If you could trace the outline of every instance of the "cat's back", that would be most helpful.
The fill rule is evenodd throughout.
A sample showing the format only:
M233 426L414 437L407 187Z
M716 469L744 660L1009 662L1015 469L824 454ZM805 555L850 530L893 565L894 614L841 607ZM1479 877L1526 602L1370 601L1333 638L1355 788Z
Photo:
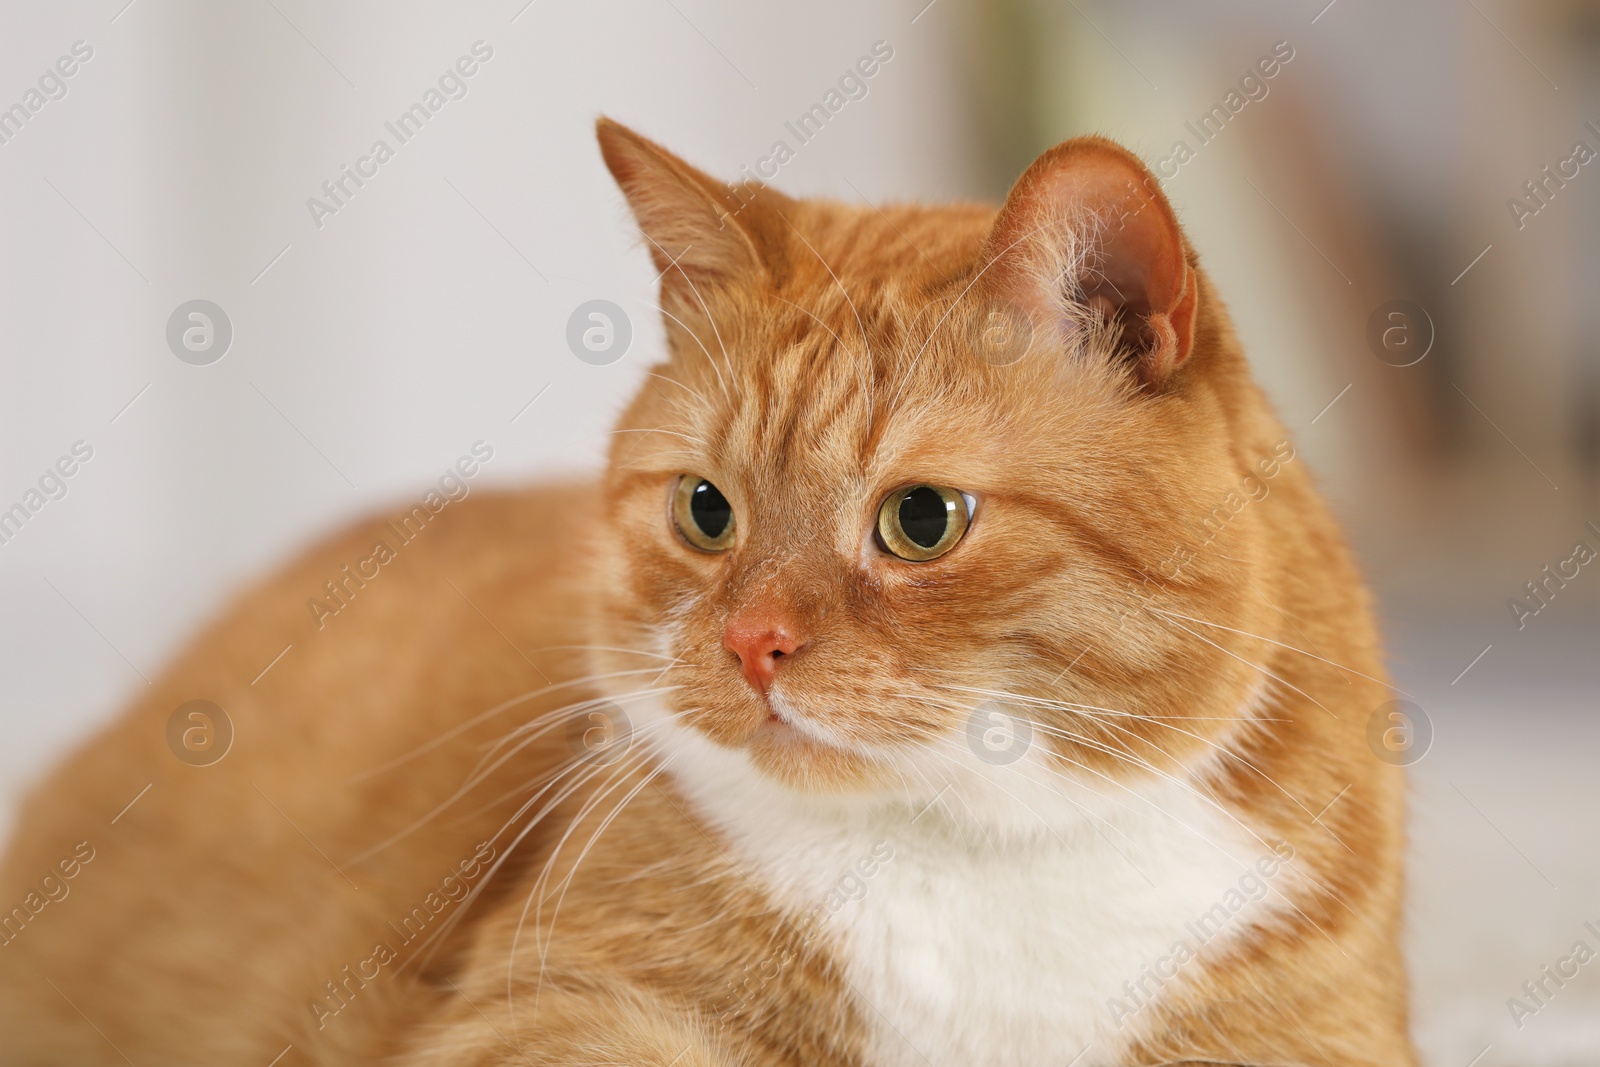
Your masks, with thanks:
M432 949L444 960L483 902L465 903L503 852L508 835L495 840L532 777L572 759L563 729L519 737L515 780L494 765L492 746L521 724L589 695L573 684L574 647L586 643L578 605L591 568L597 493L588 485L558 484L509 494L475 490L459 500L435 492L415 507L391 509L327 539L237 599L120 717L70 756L32 792L18 812L0 879L0 1059L2 1063L267 1062L291 1043L311 1063L367 1059L425 993L417 978ZM396 958L373 961L381 942Z

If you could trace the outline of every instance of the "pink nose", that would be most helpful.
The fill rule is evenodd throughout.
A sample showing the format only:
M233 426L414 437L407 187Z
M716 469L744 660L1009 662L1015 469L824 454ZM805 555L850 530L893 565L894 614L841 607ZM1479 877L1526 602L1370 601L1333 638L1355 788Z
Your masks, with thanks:
M805 643L795 635L790 627L770 616L762 618L743 617L730 620L725 629L724 646L740 658L745 678L764 696L772 684L779 659L802 648Z

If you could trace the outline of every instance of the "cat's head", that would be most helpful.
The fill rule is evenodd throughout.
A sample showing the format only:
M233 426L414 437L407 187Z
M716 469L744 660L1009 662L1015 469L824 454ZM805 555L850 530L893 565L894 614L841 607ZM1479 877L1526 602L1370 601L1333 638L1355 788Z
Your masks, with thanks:
M599 142L658 267L668 352L619 422L605 482L605 543L614 567L602 600L601 644L639 651L605 656L601 670L637 670L654 695L626 707L637 723L643 703L670 711L674 722L638 726L687 732L793 788L820 793L938 789L941 782L1124 778L1198 755L1256 696L1260 676L1231 653L1229 627L1248 614L1252 522L1239 517L1208 536L1209 520L1273 440L1230 330L1157 183L1134 155L1099 137L1071 140L1045 153L1018 181L1003 206L886 206L792 199L762 186L721 184L626 128L602 119Z

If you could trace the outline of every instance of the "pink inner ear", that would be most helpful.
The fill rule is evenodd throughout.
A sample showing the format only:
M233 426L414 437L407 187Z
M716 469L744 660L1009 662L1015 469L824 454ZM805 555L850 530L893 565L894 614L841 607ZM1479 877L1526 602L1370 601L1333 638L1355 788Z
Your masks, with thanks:
M1038 242L1026 239L1029 234L1055 235L1067 231L1095 239L1096 252L1080 282L1086 302L1103 314L1121 318L1127 343L1141 353L1146 375L1159 381L1186 359L1192 347L1197 292L1176 219L1148 170L1128 152L1100 139L1080 139L1060 145L1041 156L1018 181L998 219L988 245L995 256L996 281L1013 299L1036 311L1052 305L1056 294L1028 291L1042 274L1020 261L1039 256Z

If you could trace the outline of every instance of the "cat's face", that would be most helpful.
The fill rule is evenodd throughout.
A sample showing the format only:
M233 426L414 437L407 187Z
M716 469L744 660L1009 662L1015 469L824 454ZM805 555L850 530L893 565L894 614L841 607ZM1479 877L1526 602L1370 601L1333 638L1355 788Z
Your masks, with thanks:
M603 606L605 643L670 657L652 683L677 722L791 785L820 792L920 786L963 774L1002 782L1019 772L1107 777L1193 755L1250 697L1254 681L1201 626L1169 617L1234 618L1244 570L1213 552L1188 560L1173 550L1195 540L1199 516L1230 489L1233 447L1216 396L1180 365L1194 348L1197 273L1188 264L1164 203L1145 206L1173 246L1145 248L1165 235L1101 233L1100 290L1059 276L1083 267L1083 228L1057 228L1008 205L1000 217L979 208L877 209L791 201L770 193L706 194L706 178L614 126L601 139L658 258L681 255L662 281L671 352L621 420L607 480L607 548L620 564ZM1169 256L1155 267L1112 261L1114 254ZM617 654L613 669L649 667L652 662Z

